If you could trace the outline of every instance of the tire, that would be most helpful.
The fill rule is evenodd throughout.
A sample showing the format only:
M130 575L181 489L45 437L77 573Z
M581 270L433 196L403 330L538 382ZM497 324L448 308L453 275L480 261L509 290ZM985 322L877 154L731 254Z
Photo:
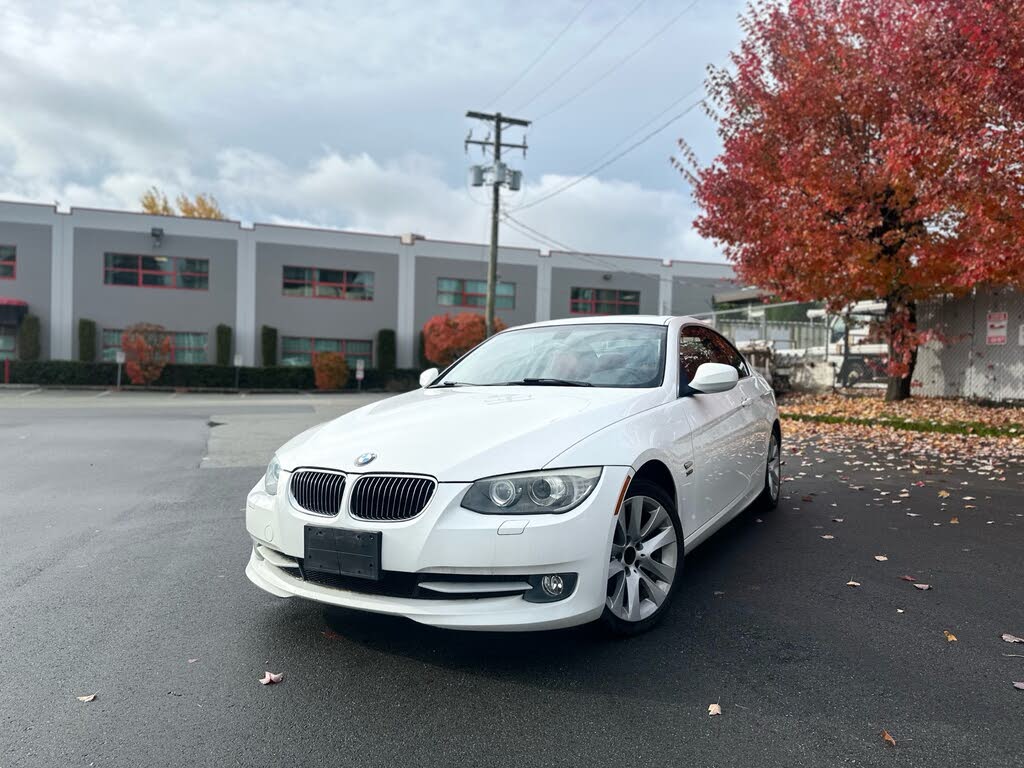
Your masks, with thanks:
M601 620L607 630L616 635L636 635L651 629L665 616L681 577L683 562L683 534L677 510L669 495L660 486L645 480L634 480L630 485L622 505L616 514L616 527L611 546L605 608Z
M767 510L775 509L778 505L781 493L782 476L781 471L781 438L779 430L773 427L766 457L766 464L764 484L763 490L757 500L757 505L760 509Z

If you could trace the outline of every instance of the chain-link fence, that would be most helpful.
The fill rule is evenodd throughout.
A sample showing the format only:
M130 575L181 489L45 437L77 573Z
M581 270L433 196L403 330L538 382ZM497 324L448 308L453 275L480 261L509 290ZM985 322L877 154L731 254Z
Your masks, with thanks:
M931 396L957 396L996 401L1024 401L1024 295L1008 289L977 289L973 294L959 298L939 298L920 304L918 311L918 328L938 333L940 338L923 345L919 350L913 380L913 393Z

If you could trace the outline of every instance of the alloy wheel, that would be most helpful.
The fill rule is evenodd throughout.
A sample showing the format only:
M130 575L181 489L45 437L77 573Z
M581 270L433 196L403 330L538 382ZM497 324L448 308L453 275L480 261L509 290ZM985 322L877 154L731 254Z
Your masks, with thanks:
M636 496L625 499L619 511L611 549L606 603L610 611L622 621L638 622L648 618L658 611L669 595L677 572L679 551L676 533L671 516L656 499L646 496Z

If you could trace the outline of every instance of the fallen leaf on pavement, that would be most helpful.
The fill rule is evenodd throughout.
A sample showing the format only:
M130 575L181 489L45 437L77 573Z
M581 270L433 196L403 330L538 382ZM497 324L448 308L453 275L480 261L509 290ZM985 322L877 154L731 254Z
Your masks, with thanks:
M274 673L267 671L263 677L259 679L260 684L265 685L280 683L283 678L283 673Z
M955 516L950 519L949 524L954 525L956 525L960 522L957 516Z
M884 742L889 743L892 747L896 747L896 741L894 738L887 730L883 729L881 736Z
M858 582L853 580L851 580L846 583L847 586L856 587L858 587L862 585Z
M1024 682L1013 682L1013 686L1018 689L1023 690L1024 690Z
M1001 634L1001 639L1006 642L1013 643L1024 643L1024 638L1018 637L1008 633Z
M917 581L915 577L908 575L904 575L900 577L901 580L909 582L913 582Z
M912 513L908 512L907 515L908 516L913 517L917 517L921 515L918 513Z
M90 694L83 696L78 696L77 699L82 702L91 702L95 700L98 694Z
M927 584L920 583L916 583L915 582L914 587L920 590L930 590L931 586Z
M905 612L905 610L900 608L896 608L898 614L899 613L901 614Z
M888 560L888 557L884 555L875 555L874 558L875 560L880 562L884 562Z
M722 715L722 710L719 703L714 703L708 706L708 716Z
M829 534L825 534L827 535L822 535L821 538L826 540L830 540L834 539L834 536Z
M196 658L191 658L187 660L188 665L189 664L192 664L198 661L200 659Z
M840 523L844 522L844 518L833 518L833 522L838 523Z
M946 490L941 490L938 492L938 496L942 498L946 498L950 496L950 492Z
M954 634L947 630L943 630L943 633L947 640L947 642L957 642L958 640Z

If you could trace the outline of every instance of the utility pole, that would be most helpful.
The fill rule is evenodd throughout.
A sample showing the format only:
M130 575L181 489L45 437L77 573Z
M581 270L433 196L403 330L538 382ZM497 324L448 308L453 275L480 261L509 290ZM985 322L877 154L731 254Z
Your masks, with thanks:
M480 187L484 185L486 175L492 187L491 235L487 279L486 307L485 311L486 333L488 337L494 333L494 321L500 212L500 191L502 186L507 185L511 191L517 191L521 187L522 172L509 169L501 160L502 148L512 148L521 149L525 158L527 147L525 139L519 144L502 143L502 130L504 126L528 127L531 121L504 116L499 112L492 114L475 111L467 111L467 117L490 123L493 127L493 140L489 137L484 140L474 139L471 131L465 142L466 150L470 144L492 149L493 161L492 166L474 165L470 170L472 186Z

